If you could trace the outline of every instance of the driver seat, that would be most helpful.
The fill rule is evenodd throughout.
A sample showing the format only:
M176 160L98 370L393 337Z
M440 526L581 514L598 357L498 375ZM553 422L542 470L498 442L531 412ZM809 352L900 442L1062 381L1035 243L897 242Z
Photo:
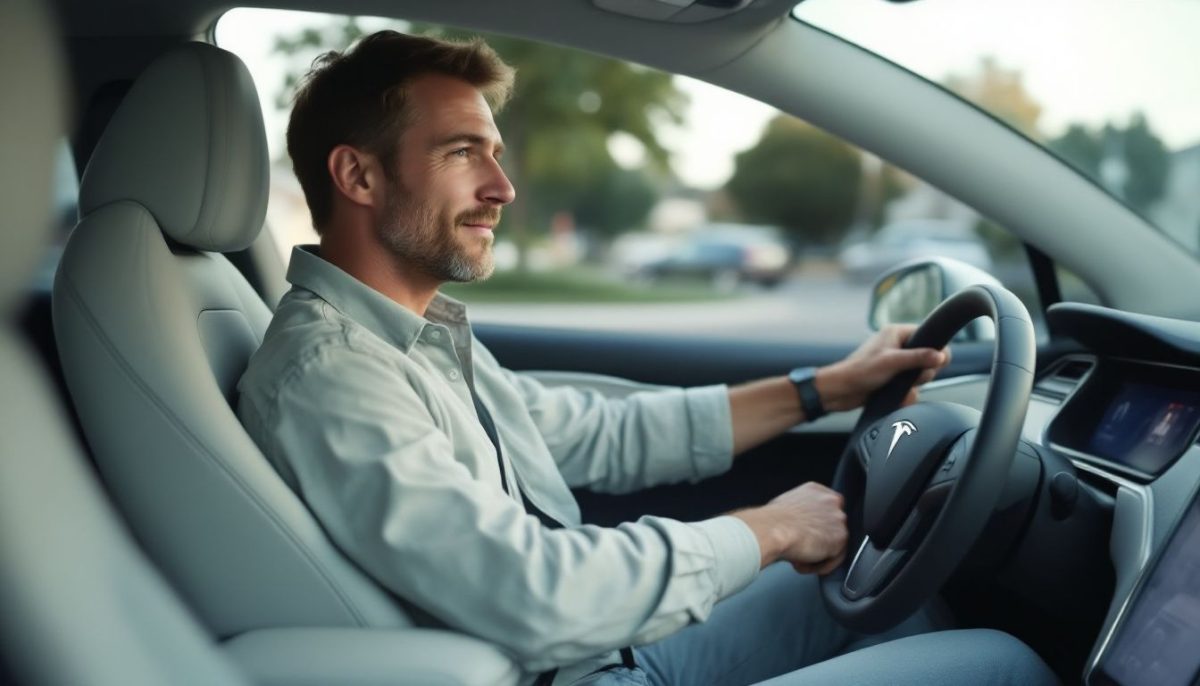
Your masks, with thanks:
M0 4L0 23L9 31L0 50L0 85L23 96L7 102L0 120L0 223L4 228L4 248L0 253L0 373L6 398L0 405L0 432L4 447L0 463L0 682L30 686L103 685L151 686L157 684L240 686L242 681L135 546L99 491L47 371L33 352L14 315L28 299L34 268L48 250L52 224L48 214L55 144L63 134L62 73L58 41L53 40L44 7L28 0L7 0Z
M252 674L268 669L269 654L308 658L290 663L309 682L351 682L366 673L388 674L387 683L515 684L520 670L493 646L459 634L413 628L409 610L354 566L335 548L308 510L268 463L236 418L236 384L265 333L271 312L222 253L243 249L257 237L265 217L269 164L259 102L249 73L236 56L205 43L187 43L161 56L136 81L99 141L80 185L80 220L65 249L53 292L53 319L66 382L104 483L148 554L208 628ZM323 660L338 669L320 676L308 670Z

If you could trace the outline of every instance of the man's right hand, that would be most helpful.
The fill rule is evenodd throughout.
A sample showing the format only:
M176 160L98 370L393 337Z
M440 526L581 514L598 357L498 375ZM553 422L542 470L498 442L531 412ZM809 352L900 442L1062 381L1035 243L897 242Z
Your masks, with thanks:
M733 516L740 518L749 526L758 540L763 568L778 560L787 560L798 572L825 574L837 568L844 558L848 535L842 495L825 486L814 482L808 482L777 497L764 506L735 512Z

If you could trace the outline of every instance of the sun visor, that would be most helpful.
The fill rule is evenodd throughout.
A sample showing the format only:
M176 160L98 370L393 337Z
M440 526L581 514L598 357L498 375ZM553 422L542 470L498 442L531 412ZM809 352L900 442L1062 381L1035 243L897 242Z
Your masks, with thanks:
M594 5L603 10L644 19L676 23L695 23L719 18L736 12L752 4L756 0L593 0Z

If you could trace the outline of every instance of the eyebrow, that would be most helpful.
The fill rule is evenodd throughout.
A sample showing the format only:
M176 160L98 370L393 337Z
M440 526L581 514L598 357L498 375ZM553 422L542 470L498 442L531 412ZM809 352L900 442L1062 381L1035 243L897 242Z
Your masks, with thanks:
M482 146L489 143L490 139L477 134L467 133L455 133L441 139L434 143L433 148L436 149L449 146L454 144L465 143ZM494 146L497 153L503 152L505 148L503 141L496 141Z

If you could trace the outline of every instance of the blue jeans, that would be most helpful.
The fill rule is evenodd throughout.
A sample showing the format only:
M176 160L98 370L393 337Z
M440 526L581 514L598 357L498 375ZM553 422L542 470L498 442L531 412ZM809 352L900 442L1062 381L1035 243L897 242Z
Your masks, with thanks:
M1058 684L1056 677L1028 647L1005 633L983 629L931 632L935 628L927 613L921 612L890 631L874 636L858 635L840 626L825 610L815 575L798 575L788 564L776 564L766 569L748 588L718 604L707 622L690 626L660 641L635 649L637 669L618 668L576 681L579 686L741 686L756 684L775 686L828 686L839 685L934 686L942 684L969 684L973 686L1032 686Z

